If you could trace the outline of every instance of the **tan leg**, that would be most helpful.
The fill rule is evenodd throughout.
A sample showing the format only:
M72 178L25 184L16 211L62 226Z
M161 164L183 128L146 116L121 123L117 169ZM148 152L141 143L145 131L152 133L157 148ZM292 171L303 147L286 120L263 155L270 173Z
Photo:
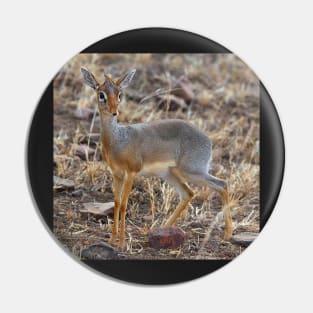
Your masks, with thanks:
M122 251L123 250L125 246L125 219L127 206L128 200L129 195L133 184L134 176L133 174L129 173L126 178L125 181L122 197L120 209L121 218L120 221L120 238L119 247Z
M221 197L222 201L223 212L224 216L225 227L224 231L224 235L223 239L227 241L231 238L233 230L231 213L230 211L230 207L229 202L230 204L229 195L229 190L227 186L224 191L220 192Z
M167 221L165 225L168 226L169 226L173 225L176 221L177 219L187 207L191 200L192 200L192 196L190 196L190 197L184 200L183 199L170 217Z
M114 202L115 202L114 207L114 218L112 228L112 235L109 241L110 244L114 244L118 233L119 217L121 202L121 196L123 191L124 183L124 174L122 177L117 175L113 175L113 182Z
M226 183L226 182L211 175L209 175L209 186L220 194L222 203L222 207L224 219L224 225L225 223L223 239L228 242L231 237L233 232L232 220L230 208L229 189Z
M169 182L176 187L180 195L181 200L178 206L174 211L173 213L167 221L165 225L170 226L174 224L177 219L181 214L185 212L186 213L188 205L192 199L194 195L194 193L189 187L182 179L177 168L171 168L170 170L171 176L169 176Z
M231 214L230 210L229 191L228 187L225 181L206 173L201 173L197 174L193 173L184 172L180 174L188 181L190 181L196 184L209 186L220 194L222 202L222 206L224 218L225 225L224 236L224 240L229 240L232 235L233 230Z

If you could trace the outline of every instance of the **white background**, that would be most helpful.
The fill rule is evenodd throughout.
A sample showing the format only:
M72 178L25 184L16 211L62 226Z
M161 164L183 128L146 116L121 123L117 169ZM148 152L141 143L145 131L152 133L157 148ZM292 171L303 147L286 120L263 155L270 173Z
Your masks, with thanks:
M213 312L262 312L266 311L293 312L312 312L312 200L312 129L313 54L312 33L313 25L311 1L165 1L88 1L3 1L0 10L1 54L1 104L0 108L1 128L1 213L0 220L1 256L0 279L2 312L30 311L35 312L100 312L116 310L120 312ZM149 26L159 26L179 28L199 33L220 43L234 52L253 68L268 89L277 107L284 128L287 152L285 178L281 194L275 210L264 230L255 243L241 256L219 271L192 282L166 287L150 287L127 284L103 277L88 270L69 257L56 243L43 226L33 206L25 178L25 142L32 113L44 89L58 69L70 58L89 45L109 35L129 29Z

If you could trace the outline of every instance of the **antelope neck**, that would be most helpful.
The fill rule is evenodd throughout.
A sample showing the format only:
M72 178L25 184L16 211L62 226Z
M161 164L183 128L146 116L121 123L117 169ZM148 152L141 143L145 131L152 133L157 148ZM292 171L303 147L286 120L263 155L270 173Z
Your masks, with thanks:
M101 136L104 141L110 145L114 142L114 138L117 135L119 126L117 120L117 116L109 115L106 116L101 118Z

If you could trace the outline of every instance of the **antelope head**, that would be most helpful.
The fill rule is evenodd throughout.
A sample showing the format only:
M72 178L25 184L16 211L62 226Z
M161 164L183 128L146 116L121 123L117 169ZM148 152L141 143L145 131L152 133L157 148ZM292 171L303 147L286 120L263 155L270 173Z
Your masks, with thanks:
M104 117L109 115L114 116L118 115L118 106L121 101L123 89L125 89L130 83L136 71L135 69L131 70L121 77L115 81L106 75L104 75L105 79L103 83L99 83L91 72L85 68L82 67L81 70L82 76L84 81L87 85L95 90L100 116Z

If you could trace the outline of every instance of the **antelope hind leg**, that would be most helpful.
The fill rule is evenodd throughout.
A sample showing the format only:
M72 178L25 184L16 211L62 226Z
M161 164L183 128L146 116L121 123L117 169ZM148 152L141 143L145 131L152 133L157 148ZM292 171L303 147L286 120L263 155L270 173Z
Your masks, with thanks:
M176 222L177 218L183 214L186 214L188 205L192 199L194 195L194 193L189 187L182 179L179 174L179 170L176 168L171 168L169 174L167 178L167 181L175 187L180 196L180 202L178 206L167 221L165 225L167 226L171 226L172 225Z

